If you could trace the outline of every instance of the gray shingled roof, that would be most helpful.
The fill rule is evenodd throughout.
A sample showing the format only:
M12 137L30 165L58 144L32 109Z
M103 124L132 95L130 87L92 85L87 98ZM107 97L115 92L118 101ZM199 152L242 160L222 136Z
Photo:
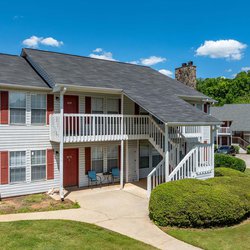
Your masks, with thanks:
M36 87L49 88L48 86L43 80L34 70L25 59L19 56L4 54L0 54L0 84L6 85L7 84L23 86L30 87Z
M250 131L250 104L227 104L221 107L212 107L211 110L211 114L219 120L222 121L232 121L231 130L234 131Z
M38 50L30 49L23 49L22 56L26 57L34 67L39 68L39 72L42 72L43 77L52 85L61 84L76 86L95 87L105 88L122 89L127 96L164 122L179 123L219 123L216 119L192 106L178 96L184 96L205 98L209 98L193 89L148 67L135 65L126 63L116 62L66 54Z

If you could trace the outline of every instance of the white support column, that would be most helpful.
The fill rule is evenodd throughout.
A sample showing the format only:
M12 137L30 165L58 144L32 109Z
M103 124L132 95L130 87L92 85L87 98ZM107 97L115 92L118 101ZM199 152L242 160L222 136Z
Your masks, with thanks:
M124 185L124 131L123 126L124 121L123 117L124 109L124 96L122 92L121 99L121 116L122 114L121 119L121 133L122 137L120 150L121 150L120 154L121 158L121 162L120 165L121 163L120 176L120 188L123 189Z
M214 138L216 130L216 127L210 126L210 133L211 149L211 166L213 175L214 177Z
M63 122L64 118L64 94L66 90L65 87L60 93L60 131L59 135L60 139L60 153L59 157L60 157L59 163L60 177L60 191L59 189L61 199L63 202L64 198L63 181L63 164L64 160L63 156L64 152L64 141L63 134L64 128L63 130L64 120Z
M169 125L165 124L165 179L166 183L168 181L169 173L169 154L168 139L169 139L168 136L168 126Z

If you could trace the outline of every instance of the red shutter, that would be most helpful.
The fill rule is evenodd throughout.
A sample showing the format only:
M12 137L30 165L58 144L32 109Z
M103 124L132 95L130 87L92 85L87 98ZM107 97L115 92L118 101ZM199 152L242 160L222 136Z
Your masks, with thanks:
M208 113L208 104L204 104L204 112L207 113Z
M92 112L91 107L91 97L87 97L86 95L85 100L85 113L87 114L91 114L91 110Z
M85 174L88 174L88 171L92 170L91 169L91 147L85 147Z
M121 167L121 147L122 146L118 145L118 164L119 170Z
M54 113L54 95L52 94L48 94L47 97L47 124L49 124L49 116Z
M118 106L119 104L118 111L120 115L121 113L121 99L118 100Z
M54 150L52 149L47 149L47 177L48 181L50 179L54 179Z
M0 108L0 124L8 124L9 111L8 107L9 99L8 91L0 91L0 97L1 101Z
M134 113L135 115L139 115L140 108L138 104L136 103L135 102L135 106L134 109L135 107Z
M0 152L0 173L1 171L0 176L1 176L0 183L3 184L8 184L8 175L9 171L8 170L9 166L8 159L8 151L2 151L4 152Z

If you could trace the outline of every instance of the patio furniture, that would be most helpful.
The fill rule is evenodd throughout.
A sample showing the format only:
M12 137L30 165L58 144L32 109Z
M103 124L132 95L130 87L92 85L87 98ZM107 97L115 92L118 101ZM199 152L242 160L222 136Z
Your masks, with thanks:
M96 174L96 171L95 171L91 170L93 171L88 171L88 186L90 186L90 184L95 183L97 187L98 181L100 185L101 183L102 185L101 177Z
M112 168L111 171L112 182L114 183L116 179L120 180L120 172L119 168Z
M108 184L108 186L111 182L112 184L112 178L111 174L113 173L110 172L104 172L103 174L103 178L102 183L104 184Z

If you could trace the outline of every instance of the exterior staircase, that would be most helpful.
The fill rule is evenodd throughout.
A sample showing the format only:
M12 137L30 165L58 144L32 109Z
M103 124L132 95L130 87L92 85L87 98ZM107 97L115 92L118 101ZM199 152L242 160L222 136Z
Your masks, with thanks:
M165 182L179 180L187 178L199 178L201 179L206 178L207 175L213 175L213 149L211 144L203 144L199 142L190 150L187 153L188 140L177 127L169 127L168 143L169 151L169 166L168 173L166 172L165 159L165 131L152 119L150 119L149 140L152 145L156 148L163 157L162 161L153 169L147 177L147 186L148 198L152 190L157 186Z

